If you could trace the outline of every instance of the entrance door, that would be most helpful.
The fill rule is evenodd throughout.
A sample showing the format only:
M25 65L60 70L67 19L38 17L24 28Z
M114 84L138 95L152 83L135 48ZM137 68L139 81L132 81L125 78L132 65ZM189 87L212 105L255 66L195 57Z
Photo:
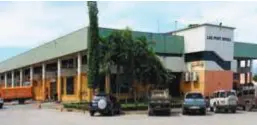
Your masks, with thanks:
M57 93L57 85L56 81L52 81L54 82L50 82L50 100L57 101L58 94Z
M169 91L171 96L173 97L177 97L181 96L180 89L180 82L182 77L182 73L180 72L175 72L172 74L176 76L175 77L172 81L173 82L169 83Z

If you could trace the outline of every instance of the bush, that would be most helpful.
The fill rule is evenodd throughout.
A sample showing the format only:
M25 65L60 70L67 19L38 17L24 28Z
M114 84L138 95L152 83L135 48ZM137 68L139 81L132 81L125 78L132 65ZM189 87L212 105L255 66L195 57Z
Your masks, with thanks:
M148 104L146 103L128 103L124 104L121 104L122 111L123 110L146 110L148 108Z
M63 104L64 108L78 109L81 110L88 110L89 104L88 102L80 102L78 103L65 103Z

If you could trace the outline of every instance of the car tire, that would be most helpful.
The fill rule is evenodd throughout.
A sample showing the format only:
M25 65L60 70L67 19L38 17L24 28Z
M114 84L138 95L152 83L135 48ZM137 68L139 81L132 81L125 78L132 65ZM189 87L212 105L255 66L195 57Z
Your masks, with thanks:
M214 111L213 107L210 107L210 111L213 112L214 112Z
M171 111L169 109L167 112L168 117L170 114L171 116Z
M206 109L202 109L201 111L200 109L201 115L206 115Z
M185 109L183 109L182 114L184 115L188 114L187 113Z
M94 116L95 111L94 113L94 111L90 111L90 116Z
M251 111L252 109L252 105L248 103L245 105L245 110L247 111Z
M3 104L0 104L0 109L2 109L3 108Z
M215 105L213 108L214 113L218 113L218 109Z
M232 108L231 111L232 113L236 113L236 108Z
M19 102L17 103L21 104L25 104L25 100L23 99L21 99L17 101Z
M224 112L227 113L229 112L229 109L224 109Z
M148 110L148 116L153 116L154 114L152 110Z
M246 107L244 106L242 106L242 110L245 111L246 111Z
M111 108L108 114L110 116L114 116L115 114L114 110L112 109Z

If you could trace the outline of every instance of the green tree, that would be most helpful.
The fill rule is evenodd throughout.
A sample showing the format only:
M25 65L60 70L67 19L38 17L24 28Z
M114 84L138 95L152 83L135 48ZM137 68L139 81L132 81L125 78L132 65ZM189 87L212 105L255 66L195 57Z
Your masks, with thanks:
M98 78L99 74L99 61L98 56L99 58L99 34L98 23L98 19L97 15L98 13L97 2L95 1L89 1L87 2L89 13L89 19L88 42L88 79L88 87L90 88L94 88L96 83L97 83Z
M106 38L101 41L101 45L102 49L100 58L102 63L102 67L106 70L108 75L110 72L110 65L117 65L117 74L116 85L120 84L121 81L120 76L122 72L118 69L123 69L125 75L129 80L130 86L135 80L138 83L152 84L157 85L165 85L169 80L173 78L173 75L164 67L159 59L149 45L145 37L138 37L134 39L133 38L131 30L129 28L119 31L114 31ZM116 86L116 90L117 94L120 87Z
M257 82L257 75L255 74L253 78L254 81Z

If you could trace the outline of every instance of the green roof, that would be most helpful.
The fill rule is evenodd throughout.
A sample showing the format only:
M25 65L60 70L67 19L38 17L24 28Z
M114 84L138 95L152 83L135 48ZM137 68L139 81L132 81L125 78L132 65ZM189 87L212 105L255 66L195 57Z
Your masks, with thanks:
M249 43L235 42L234 45L234 57L237 58L248 58L257 59L257 44Z
M171 35L163 33L153 33L147 32L133 31L132 33L133 37L139 37L144 36L146 37L148 42L152 43L152 45L151 45L155 51L156 52L161 53L165 53L180 54L184 53L184 37L180 36ZM111 34L111 32L116 29L113 29L102 28L98 31L100 32L100 36L105 37Z
M75 53L81 51L83 51L87 49L87 28L83 28L64 36L49 42L40 46L18 55L4 61L0 63L0 73L24 67L50 60L55 59L59 57ZM165 53L169 53L182 54L184 50L184 44L183 37L179 36L168 36L168 34L152 33L133 31L133 35L134 37L145 36L149 42L154 42L156 43L152 46L156 52ZM105 37L109 35L114 29L100 28L99 32L101 37Z

